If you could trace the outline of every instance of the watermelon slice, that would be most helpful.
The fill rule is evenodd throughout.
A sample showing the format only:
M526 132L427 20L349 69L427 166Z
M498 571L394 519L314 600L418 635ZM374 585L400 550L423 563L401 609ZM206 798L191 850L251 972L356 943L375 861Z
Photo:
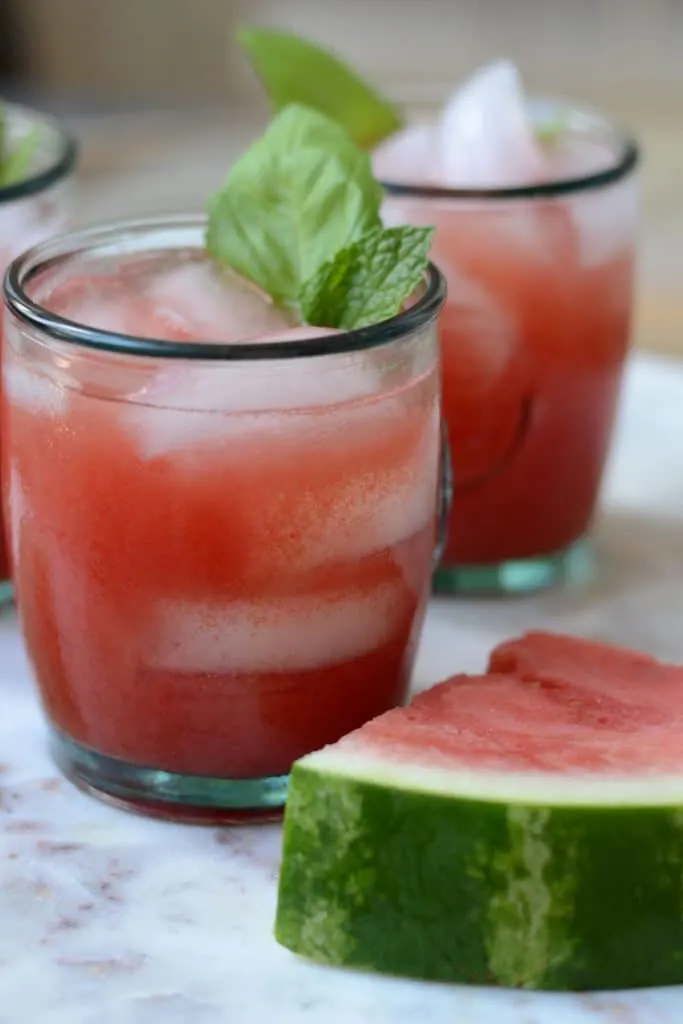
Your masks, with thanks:
M647 656L580 639L535 633L504 644L491 654L488 675L457 676L417 696L409 707L388 712L331 746L300 760L293 769L287 810L276 928L279 943L316 961L426 979L556 990L585 990L683 983L683 668L663 664Z

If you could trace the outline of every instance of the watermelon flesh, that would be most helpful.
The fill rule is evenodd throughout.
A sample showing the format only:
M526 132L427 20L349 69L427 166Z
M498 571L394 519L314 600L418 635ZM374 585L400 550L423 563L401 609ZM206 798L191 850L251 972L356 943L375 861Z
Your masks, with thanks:
M334 744L297 762L291 775L275 937L289 949L321 962L435 980L561 990L581 990L683 983L683 669L637 653L578 638L532 633L494 649L485 675L455 677L416 696L408 707L390 711Z
M683 769L683 669L661 665L653 658L590 641L547 634L530 634L493 650L486 676L459 675L416 696L410 706L382 716L343 741L339 749L360 750L366 745L389 758L405 762L418 758L418 764L439 767L460 764L468 768L486 768L493 771L598 772L622 775L674 773ZM676 718L677 693L681 713Z

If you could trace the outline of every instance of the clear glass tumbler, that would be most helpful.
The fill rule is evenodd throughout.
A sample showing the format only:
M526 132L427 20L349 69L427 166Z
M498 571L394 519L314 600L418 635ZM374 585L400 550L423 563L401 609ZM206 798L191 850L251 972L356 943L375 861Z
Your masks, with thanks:
M384 180L386 221L437 225L432 257L447 278L448 296L440 322L444 408L456 476L447 549L434 583L438 592L527 592L585 573L591 566L591 552L585 540L593 518L614 420L630 329L637 216L637 145L603 117L559 102L532 102L529 114L538 125L561 125L554 159L562 174L541 184L514 188L444 189Z
M420 635L447 498L441 433L437 317L444 299L444 279L431 266L413 304L396 318L366 329L297 340L232 343L166 339L156 331L167 313L148 298L147 285L183 261L202 260L204 221L190 217L94 229L53 240L17 258L5 280L5 491L20 619L51 729L53 756L66 775L86 789L149 813L188 820L238 820L272 816L283 805L291 762L404 700ZM99 330L51 312L50 297L65 286L91 303L109 302L106 318L149 317L149 337Z
M77 153L75 144L55 119L20 106L4 103L3 108L6 135L10 144L30 133L36 133L35 151L28 175L23 179L0 187L0 272L4 272L11 260L27 248L64 230L67 226L71 210L71 180ZM0 507L0 605L12 599L9 558L6 546L2 512ZM2 335L0 330L0 362L2 358Z

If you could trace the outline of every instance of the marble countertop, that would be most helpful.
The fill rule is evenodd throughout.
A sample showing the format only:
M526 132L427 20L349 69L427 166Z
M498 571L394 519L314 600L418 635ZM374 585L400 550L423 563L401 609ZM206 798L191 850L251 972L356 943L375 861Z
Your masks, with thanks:
M14 615L7 613L0 625L0 1024L324 1024L451 1024L679 1024L683 1019L683 987L626 993L567 996L433 985L321 968L299 960L280 948L271 937L280 844L280 827L225 829L181 827L128 816L79 793L56 774L45 754L42 723ZM683 483L677 439L683 431L683 369L662 360L639 357L631 364L617 443L596 538L603 571L591 586L515 601L435 602L430 610L417 671L417 685L427 685L459 668L478 669L492 643L528 627L549 627L603 637L683 660L680 612L683 595Z

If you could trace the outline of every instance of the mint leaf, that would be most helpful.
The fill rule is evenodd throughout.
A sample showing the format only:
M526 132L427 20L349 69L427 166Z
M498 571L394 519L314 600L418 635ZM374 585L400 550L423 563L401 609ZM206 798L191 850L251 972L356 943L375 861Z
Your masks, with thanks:
M234 164L222 189L210 199L206 248L211 255L260 287L278 304L296 305L304 283L340 250L380 224L381 188L373 176L368 155L357 149L343 128L323 115L301 106L290 106L274 118L264 135Z
M369 150L402 127L402 120L395 106L383 98L332 53L295 35L254 27L239 30L236 38L249 57L264 86L273 108L278 111L290 104L301 104L318 110L344 126L359 148Z
M316 326L336 327L345 330L356 329L386 320L400 312L402 305L420 283L428 263L428 255L434 228L403 226L392 228L376 228L335 255L305 284L301 298L301 309L307 323Z
M13 150L4 154L0 162L0 183L5 186L25 179L29 173L40 136L39 128L33 128L20 139Z
M27 132L16 144L13 149L9 148L7 124L7 118L4 106L0 105L0 188L25 179L29 173L40 135L39 129L35 128Z
M1 181L2 169L2 165L4 161L7 135L7 120L4 105L0 104L0 179Z
M307 324L351 330L393 317L422 280L434 229L406 226L387 229L382 226L379 213L383 190L373 177L369 157L355 146L344 128L322 114L302 106L290 106L277 115L265 133L233 167L222 189L210 201L206 244L209 254L258 286L280 305L295 307Z

